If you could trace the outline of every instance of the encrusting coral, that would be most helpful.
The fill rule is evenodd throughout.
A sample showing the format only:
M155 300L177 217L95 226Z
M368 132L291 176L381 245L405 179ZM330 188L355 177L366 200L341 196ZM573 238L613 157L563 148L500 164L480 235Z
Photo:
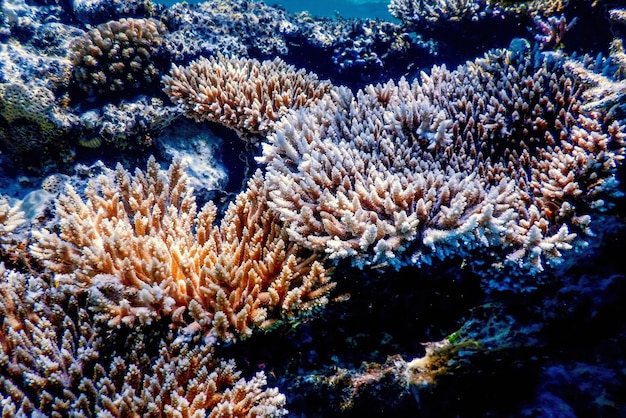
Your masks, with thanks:
M116 94L128 94L153 85L159 80L163 39L166 29L162 23L152 18L139 19L129 18L123 18L98 25L85 35L74 40L70 52L69 57L73 65L74 81L78 88L88 95L100 98L109 98Z
M249 182L247 190L241 193L228 208L219 226L215 225L216 208L212 202L207 203L197 215L195 200L182 164L175 160L165 175L153 158L149 160L146 173L138 171L133 178L119 165L114 178L104 175L91 180L85 192L85 202L71 186L56 202L59 234L46 230L33 232L36 242L30 251L52 272L72 275L73 279L91 289L93 298L101 300L102 308L111 325L136 322L145 323L170 316L174 324L227 340L248 337L254 327L268 328L278 321L310 313L312 309L327 302L327 294L333 287L326 270L316 256L289 242L275 215L267 207L267 195L261 174L257 173Z
M76 117L64 111L56 102L53 92L47 88L32 82L24 83L20 81L0 83L0 141L14 156L27 157L30 163L34 160L33 151L37 153L54 154L49 150L55 150L60 154L66 157L69 153L66 137L76 123Z
M623 128L616 123L604 127L597 114L583 113L580 87L562 72L562 62L518 52L496 51L449 72L445 67L434 67L430 75L422 73L421 79L367 87L355 94L343 88L305 109L289 113L277 123L259 161L266 163L269 206L280 214L292 240L304 246L328 253L331 258L352 257L357 265L391 264L396 267L430 262L434 258L465 256L475 249L485 249L488 256L496 255L494 267L505 261L532 271L542 270L545 263L560 262L562 251L573 248L577 234L587 234L592 210L602 210L607 198L616 193L615 169L623 157Z
M296 69L279 58L269 61L260 62L254 59L220 56L209 58L201 58L184 67L174 65L169 75L163 76L164 90L173 102L181 105L187 116L197 121L211 120L232 128L244 137L264 136L272 130L275 122L289 110L307 106L321 98L333 88L329 82L320 81L315 74Z

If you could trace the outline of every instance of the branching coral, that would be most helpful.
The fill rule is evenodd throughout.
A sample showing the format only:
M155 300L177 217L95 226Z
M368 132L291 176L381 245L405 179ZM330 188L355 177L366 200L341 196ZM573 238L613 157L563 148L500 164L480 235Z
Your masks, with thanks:
M85 379L89 380L98 360L98 340L88 319L87 311L77 306L75 298L70 300L48 286L46 281L38 277L31 277L0 266L0 352L0 397L3 416L42 414L49 416L60 417L69 410L87 402L87 394L81 394Z
M136 365L126 363L119 357L114 360L108 375L99 381L99 408L101 413L105 411L114 416L177 417L273 417L284 416L287 411L283 408L286 398L274 388L266 388L266 377L261 371L249 380L245 380L236 369L233 361L221 361L214 358L213 349L209 344L191 348L186 345L176 342L169 347L161 347L157 360L145 371Z
M495 248L503 248L497 258L526 267L532 271L542 270L544 263L559 262L563 250L571 249L577 233L587 232L590 208L599 208L616 189L615 171L623 153L623 128L615 124L604 128L594 115L583 114L577 86L559 70L559 63L540 61L535 65L533 57L498 51L452 71L440 66L411 83L404 80L366 88L355 95L343 89L303 110L290 113L276 124L276 132L269 137L261 161L268 164L267 182L270 189L270 207L280 213L292 240L310 248L325 251L333 258L351 256L358 265L384 263L399 266L430 261L434 257L463 256L473 249L484 248L493 256Z
M581 60L570 59L565 64L565 69L587 88L583 95L585 101L584 108L589 111L600 110L607 111L609 119L626 120L626 106L625 102L626 90L626 54L624 50L622 39L616 38L611 44L611 51L609 59L603 62L603 66L593 62L588 56ZM622 24L626 24L626 9L614 9L610 11L611 19Z
M161 47L166 29L162 23L154 19L145 19L123 18L101 24L88 32L85 36L77 38L72 44L69 57L73 64L74 79L78 88L90 96L96 96L100 98L109 98L116 94L128 94L153 85L159 80L160 72L160 55L164 52Z
M311 105L333 88L329 82L320 82L315 74L296 69L278 58L271 61L260 61L244 58L229 58L222 55L208 59L201 58L193 62L187 67L173 66L170 75L163 77L165 91L174 102L182 106L187 116L198 121L208 120L218 122L235 130L243 136L265 135L272 130L273 124L289 110Z
M21 225L24 223L24 213L16 206L12 206L6 198L0 195L0 244Z
M279 320L310 312L314 308L327 302L326 294L333 286L325 269L313 254L306 259L298 246L288 242L281 226L272 212L268 210L262 176L258 173L249 181L248 188L229 207L219 227L213 225L216 213L215 207L210 201L196 216L196 205L182 163L175 161L166 174L160 172L158 164L151 158L145 173L138 170L133 178L119 165L113 178L103 175L90 182L85 193L88 201L83 201L77 192L70 187L57 203L60 234L45 230L34 234L37 241L31 250L54 273L74 273L76 279L92 289L95 298L100 299L111 324L139 321L144 324L167 315L175 324L198 328L226 340L249 336L255 326L266 328Z
M515 15L546 16L561 11L569 0L542 0L516 1L512 2L493 0L391 0L389 7L390 13L405 24L418 28L422 26L439 22L469 20L476 20L490 16L499 16L504 14Z
M19 263L25 261L26 248L28 244L26 239L18 231L26 222L24 218L25 214L19 205L12 205L6 197L0 195L0 260L12 263L15 262Z
M215 359L211 345L193 345L182 338L160 348L156 360L150 359L147 353L129 353L107 360L104 354L112 349L102 337L106 331L94 325L88 312L75 297L67 295L76 290L71 287L50 287L43 278L27 276L5 268L0 263L0 310L2 321L0 325L0 410L3 416L125 416L168 417L193 416L227 417L260 416L283 416L285 399L276 389L266 388L266 379L262 371L247 381L235 367L234 362Z

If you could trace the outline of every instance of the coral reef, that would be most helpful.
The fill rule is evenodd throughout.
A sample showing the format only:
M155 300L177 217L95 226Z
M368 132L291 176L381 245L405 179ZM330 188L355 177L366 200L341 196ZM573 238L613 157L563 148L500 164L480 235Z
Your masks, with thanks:
M532 56L499 51L452 71L436 66L429 75L423 73L420 81L370 86L354 95L344 88L302 111L292 112L278 122L260 161L268 164L267 184L270 190L270 207L280 213L291 239L307 247L325 251L332 258L352 257L358 265L391 264L397 268L407 264L429 263L432 259L467 255L475 248L486 247L491 254L499 246L505 251L495 258L536 271L561 259L561 251L572 248L576 234L585 235L590 221L587 207L603 207L605 198L616 192L615 172L623 152L623 128L614 123L605 129L593 114L585 114L574 82L559 71L560 61L543 60L536 63Z
M475 20L489 16L497 16L505 14L511 14L515 15L526 14L533 16L548 15L561 11L569 0L534 0L515 2L483 0L391 0L389 7L390 13L405 24L416 27L435 23L441 21Z
M95 323L72 287L50 287L45 279L26 275L7 269L0 263L0 311L3 315L0 330L0 397L3 416L23 415L28 416L128 416L137 415L153 417L206 415L211 416L283 416L285 399L276 389L266 389L266 379L262 371L248 381L235 368L234 362L215 359L212 346L204 344L192 346L176 341L158 347L159 358L151 360L145 352L137 354L132 352L106 360L100 353L106 349L107 341L102 338L103 330Z
M621 251L625 244L623 199L626 56L622 38L626 12L609 1L393 0L389 7L400 21L314 17L247 0L216 0L168 7L145 0L0 0L0 410L3 416L325 416L625 416L626 290ZM368 2L354 0L355 10Z
M274 123L290 110L309 106L331 90L333 86L328 82L320 81L315 74L296 69L278 58L271 61L260 61L253 59L220 56L208 59L202 58L193 62L187 67L173 66L170 74L163 77L164 89L172 101L182 106L187 116L197 121L210 120L234 129L243 137L253 138L266 135L273 130Z
M161 131L181 114L174 106L166 106L161 99L140 96L131 101L123 100L119 104L108 103L99 109L86 111L80 115L81 138L78 142L84 147L97 148L104 143L120 150L136 148L143 149L149 147Z
M73 75L76 86L90 97L102 99L117 98L121 95L128 95L157 85L160 77L160 69L164 62L162 43L166 28L160 21L150 18L142 19L123 18L100 24L73 42L69 57L73 65Z
M73 274L77 280L93 290L111 324L130 323L149 323L164 317L171 317L174 323L193 329L200 328L207 334L226 340L249 337L254 327L269 328L281 320L307 314L328 302L326 295L333 286L324 267L313 255L305 256L298 247L286 241L282 228L273 214L267 210L266 195L261 174L256 174L250 181L247 188L228 209L219 227L213 225L216 213L215 205L211 201L196 215L194 198L181 163L174 161L165 177L152 158L145 173L138 171L133 178L119 165L114 179L102 175L90 182L85 193L88 199L85 203L71 186L57 201L60 235L46 230L34 232L35 242L31 251L52 271L58 274Z
M167 9L161 16L171 32L166 36L166 47L175 62L187 62L202 56L211 56L217 54L266 57L286 54L289 49L285 35L297 31L297 27L282 10L267 6L264 2L227 0L209 0L193 5L178 3Z
M34 160L31 155L33 151L37 152L42 149L54 149L53 154L65 154L69 157L71 155L66 138L76 122L76 118L59 107L52 92L46 87L31 84L17 83L0 83L0 140L7 151L15 156L22 157L27 155L30 161Z
M163 10L163 6L150 0L73 0L71 3L71 11L72 16L85 25L89 24L96 25L114 19L118 19L131 17L138 18L146 18L153 17Z
M404 28L397 24L390 22L366 19L361 20L343 19L315 19L306 13L294 16L294 21L297 25L299 31L285 35L290 44L307 45L305 55L300 58L308 61L316 72L351 85L377 81L384 78L382 69L400 68L405 69L409 64L408 56L421 57L428 54L424 52L425 47L419 40L409 35ZM331 61L321 65L326 58L330 54ZM289 52L291 56L298 54L298 50Z

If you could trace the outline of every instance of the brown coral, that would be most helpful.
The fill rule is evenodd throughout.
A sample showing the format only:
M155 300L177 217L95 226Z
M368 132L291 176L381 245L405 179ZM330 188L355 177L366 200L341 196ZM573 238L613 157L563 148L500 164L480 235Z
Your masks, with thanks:
M9 151L16 156L26 156L30 164L42 155L49 156L53 153L58 153L65 157L69 155L69 145L66 137L77 121L75 116L64 111L55 101L54 94L48 88L32 83L13 82L9 83L0 83L0 140Z
M157 20L150 18L141 19L123 18L98 25L84 36L76 39L72 44L69 57L73 65L74 80L78 88L90 96L112 98L114 94L125 94L136 92L141 88L152 85L159 80L161 63L163 36L166 32L165 26Z
M253 59L220 57L201 58L184 67L174 65L169 76L163 76L164 90L174 102L182 106L187 116L198 121L210 120L232 128L244 137L267 135L273 128L274 123L289 110L309 105L322 97L333 88L329 82L320 81L315 74L296 69L279 58L269 61L260 62Z
M44 230L35 234L37 242L31 250L53 272L74 274L78 280L89 286L102 301L112 324L138 320L144 324L167 315L178 325L187 325L192 329L201 328L206 332L227 340L249 336L253 327L268 327L277 320L303 314L327 302L326 294L332 287L325 269L313 256L303 259L300 248L288 242L275 216L267 208L262 176L258 173L250 180L247 191L241 194L229 207L219 227L213 225L216 212L214 204L208 202L196 216L196 205L182 163L175 161L166 174L160 172L158 164L151 158L145 173L138 170L133 178L119 165L115 173L115 180L104 175L90 182L86 191L86 203L71 186L57 202L60 234Z

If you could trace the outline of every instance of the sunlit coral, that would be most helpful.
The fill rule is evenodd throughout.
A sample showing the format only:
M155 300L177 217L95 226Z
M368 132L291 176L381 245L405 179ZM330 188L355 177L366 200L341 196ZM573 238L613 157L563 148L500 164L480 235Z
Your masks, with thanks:
M594 116L582 112L579 92L572 79L559 72L557 63L547 61L534 64L534 58L500 50L452 71L440 66L411 83L404 80L368 87L354 94L345 88L306 109L290 113L276 124L276 132L268 138L261 161L268 164L267 184L270 189L270 207L280 213L292 240L313 249L324 250L333 258L351 257L357 265L391 264L397 267L453 256L464 256L474 249L483 248L494 255L494 248L502 248L499 258L535 271L543 269L544 263L560 262L562 251L572 248L576 235L588 232L590 208L601 208L616 189L615 171L623 153L623 128L615 124L605 128Z
M273 124L289 110L310 105L327 93L332 87L329 82L320 81L315 74L296 69L278 58L271 61L260 62L253 59L220 56L207 59L202 57L186 67L174 65L169 75L163 78L165 91L174 102L182 106L187 116L198 121L208 120L218 122L239 132L242 136L265 135L272 130Z
M111 324L134 322L148 323L164 316L171 317L175 324L188 326L191 331L200 327L207 333L227 340L249 336L254 327L269 327L278 320L304 314L327 302L326 294L333 286L325 269L314 255L304 257L299 247L288 242L281 226L272 212L267 209L266 193L260 172L251 179L246 190L229 207L219 226L215 225L216 208L210 201L196 215L196 204L181 162L175 161L166 174L160 171L157 163L151 158L146 172L137 171L132 177L119 165L114 177L103 175L91 181L85 191L86 201L71 187L58 199L57 208L60 234L45 230L35 233L36 241L31 251L53 272L74 274L77 279L93 290L94 298L100 299Z
M121 416L169 417L188 416L233 417L256 416L275 417L285 415L285 397L274 388L266 388L266 377L261 371L249 380L242 378L233 361L215 359L212 346L179 339L169 344L162 344L155 359L151 359L146 352L126 353L108 360L104 354L110 350L102 336L106 331L95 326L87 310L71 293L76 289L50 286L41 277L32 277L7 269L0 264L0 408L1 416Z

